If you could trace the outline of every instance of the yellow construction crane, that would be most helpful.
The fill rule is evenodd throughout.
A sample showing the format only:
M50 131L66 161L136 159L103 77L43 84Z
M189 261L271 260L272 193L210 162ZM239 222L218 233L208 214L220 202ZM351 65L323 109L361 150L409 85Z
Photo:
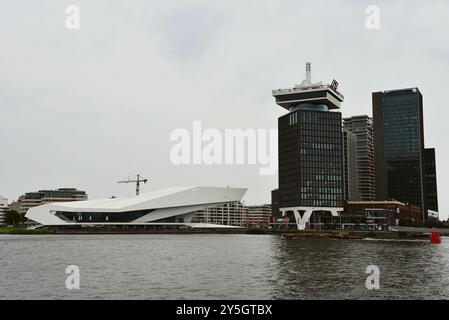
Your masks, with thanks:
M139 195L140 191L140 182L147 183L148 179L142 178L138 173L137 175L131 176L129 176L122 180L118 181L118 183L136 183L136 195Z

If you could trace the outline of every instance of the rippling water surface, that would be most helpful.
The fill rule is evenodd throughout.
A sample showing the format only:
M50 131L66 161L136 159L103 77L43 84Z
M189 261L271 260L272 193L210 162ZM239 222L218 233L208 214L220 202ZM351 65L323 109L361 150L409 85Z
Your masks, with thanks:
M278 236L263 235L86 235L42 236L0 235L0 299L265 299L449 299L449 239L444 237L442 245L431 245L426 241L359 241L316 239L282 239ZM365 270L368 265L376 265L380 268L381 290L370 291L365 288L366 277ZM67 276L65 272L67 265L76 265L80 268L81 290L69 290L64 286Z

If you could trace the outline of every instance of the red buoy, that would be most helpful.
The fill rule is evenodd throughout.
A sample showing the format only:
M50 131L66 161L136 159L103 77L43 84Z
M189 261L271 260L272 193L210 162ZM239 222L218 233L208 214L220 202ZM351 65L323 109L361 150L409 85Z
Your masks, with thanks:
M437 244L441 243L441 239L440 234L437 230L433 230L431 234L431 243L433 244Z

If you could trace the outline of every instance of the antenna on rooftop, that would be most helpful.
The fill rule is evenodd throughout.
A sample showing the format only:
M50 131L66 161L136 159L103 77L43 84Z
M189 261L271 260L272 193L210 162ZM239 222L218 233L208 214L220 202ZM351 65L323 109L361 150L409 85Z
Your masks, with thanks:
M311 62L307 62L306 65L306 80L311 83Z

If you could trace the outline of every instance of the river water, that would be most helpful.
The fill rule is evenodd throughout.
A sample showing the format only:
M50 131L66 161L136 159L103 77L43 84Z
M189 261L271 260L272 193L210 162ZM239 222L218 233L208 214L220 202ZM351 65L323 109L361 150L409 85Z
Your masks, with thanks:
M310 239L285 239L272 235L230 235L202 234L193 235L0 235L0 299L335 299L449 299L449 238L443 238L442 245L432 245L425 241L389 241ZM70 290L66 288L66 267L74 264L80 269L80 290ZM365 283L368 276L365 272L368 265L377 265L380 271L380 290L367 290Z

